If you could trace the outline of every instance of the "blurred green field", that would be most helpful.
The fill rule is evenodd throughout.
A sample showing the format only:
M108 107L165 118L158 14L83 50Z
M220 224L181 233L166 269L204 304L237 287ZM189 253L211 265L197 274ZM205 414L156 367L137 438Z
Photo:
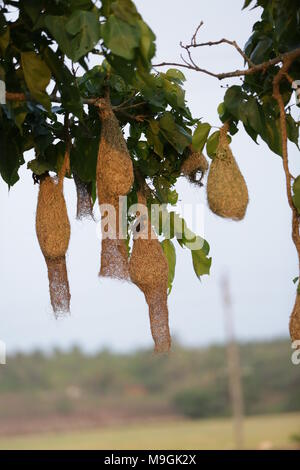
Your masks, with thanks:
M77 432L35 435L31 435L19 437L0 438L0 450L44 449L54 450L77 449L95 450L104 449L161 449L176 449L180 450L191 449L233 449L232 424L229 419L207 419L194 421L176 421L164 423L153 423L146 425L131 425L119 427L111 427L99 430L91 430L84 432ZM296 447L296 443L292 439L292 435L300 435L300 413L285 414L251 417L245 418L245 447L252 449L285 448Z

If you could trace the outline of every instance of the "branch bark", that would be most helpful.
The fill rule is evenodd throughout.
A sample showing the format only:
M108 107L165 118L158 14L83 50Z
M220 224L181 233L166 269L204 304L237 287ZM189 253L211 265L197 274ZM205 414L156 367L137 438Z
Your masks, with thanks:
M238 77L250 75L260 72L264 72L270 67L279 63L283 63L286 61L291 59L293 61L299 57L300 57L300 47L294 50L280 55L274 58L260 64L254 65L246 69L233 71L222 73L215 73L203 68L199 67L191 57L189 53L189 58L190 62L182 58L184 63L168 62L163 62L152 66L154 67L173 66L178 67L185 68L206 74L215 78L222 80L228 78ZM188 45L183 47L190 52ZM209 45L209 43L204 43L201 45ZM230 43L227 39L226 42ZM198 47L193 45L192 47ZM223 39L222 42L225 42ZM248 61L249 64L249 58Z
M285 112L284 102L280 90L280 84L283 78L287 79L287 73L293 61L291 57L284 61L282 67L273 80L273 96L276 100L278 104L280 112L280 123L282 142L282 149L283 165L286 181L286 187L288 202L292 212L292 239L297 250L299 270L299 277L300 275L300 245L299 222L299 215L297 209L293 203L292 191L291 176L289 169L288 154L286 113ZM300 295L297 289L296 301L290 318L289 328L292 341L298 341L300 338ZM299 290L299 280L298 282L298 288ZM300 349L300 345L296 347Z
M292 238L297 251L299 264L299 272L300 270L300 245L299 222L299 217L298 212L293 202L291 176L289 169L287 135L287 127L285 109L284 102L280 90L280 83L285 77L293 61L293 57L290 57L284 61L282 67L275 77L273 83L273 96L276 100L278 104L280 112L280 123L282 143L282 151L283 165L286 182L286 187L288 202L292 212Z
M119 113L123 115L129 119L133 121L142 122L148 117L145 115L133 115L127 112L127 110L145 105L145 101L140 103L138 103L131 105L125 106L121 105L112 107L115 113ZM30 96L23 93L13 92L6 92L6 101L22 102L30 100ZM91 105L95 105L99 97L96 98L82 99L83 104ZM52 103L62 103L62 98L52 94L49 96Z

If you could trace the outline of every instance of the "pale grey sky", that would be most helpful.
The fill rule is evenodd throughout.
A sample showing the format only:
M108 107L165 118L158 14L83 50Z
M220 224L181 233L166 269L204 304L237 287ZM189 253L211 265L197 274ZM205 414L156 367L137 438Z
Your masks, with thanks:
M288 321L294 300L295 290L292 280L297 274L296 254L290 238L290 213L286 198L284 177L280 158L270 152L263 142L257 147L242 130L233 138L232 149L248 184L250 201L246 219L239 223L220 219L205 209L205 237L210 242L213 261L211 275L203 277L201 284L194 275L189 251L177 248L177 268L173 290L169 298L170 323L172 335L187 345L200 345L223 340L223 322L219 280L226 269L230 277L236 323L236 331L239 339L266 338L288 334ZM135 286L108 280L99 280L100 243L96 235L95 225L91 222L80 223L75 220L75 191L71 182L66 182L66 195L72 227L72 236L68 256L69 277L72 296L72 315L58 322L54 319L50 308L46 267L35 236L35 211L38 188L32 184L31 171L21 169L21 180L9 193L4 183L0 181L0 208L2 225L0 233L0 286L0 339L6 342L8 351L56 346L68 347L75 342L90 351L104 346L123 351L152 345L147 309L143 296ZM137 7L157 35L157 60L177 60L179 55L179 40L188 41L201 19L205 24L201 31L201 40L233 39L243 46L251 32L251 27L258 17L258 10L241 12L242 1L234 0L224 2L193 0L156 0L148 1L136 0ZM218 81L195 72L186 73L187 101L194 115L200 117L214 125L219 125L216 109L225 94ZM229 45L199 50L196 56L200 64L216 71L230 70L242 66L239 56ZM181 180L177 187L184 202L206 204L206 191L193 188ZM299 155L295 146L290 147L293 172L299 174Z

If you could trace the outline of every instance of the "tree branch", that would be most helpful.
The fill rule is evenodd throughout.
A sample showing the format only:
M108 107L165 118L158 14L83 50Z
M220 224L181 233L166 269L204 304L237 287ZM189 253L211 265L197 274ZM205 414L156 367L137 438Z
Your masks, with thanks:
M199 25L197 27L191 39L191 43L187 45L183 45L181 41L180 46L187 51L191 48L196 48L200 47L209 46L219 45L225 43L230 45L233 46L244 59L246 63L248 63L250 67L256 66L238 45L235 40L234 42L229 40L224 38L220 40L216 41L202 42L204 43L197 43L197 36L200 30L204 23L201 21Z
M299 272L300 270L300 245L299 222L299 214L293 202L292 192L291 175L289 171L288 153L287 136L287 128L285 108L283 99L280 90L280 84L283 78L286 78L287 73L293 61L293 57L291 54L290 57L284 60L282 67L274 78L273 83L273 96L276 100L278 104L280 112L280 123L282 142L282 149L283 165L286 181L286 188L289 205L292 211L292 238L297 251L299 264Z
M28 101L31 99L29 95L25 95L24 93L6 92L6 101L12 101L19 102ZM123 106L124 103L118 106L113 106L112 108L115 112L119 112L124 114L123 111L124 110L135 108L146 104L146 102L139 102L141 103L136 103L131 105L125 106ZM82 104L94 105L99 98L100 97L95 97L97 98L90 98L82 99ZM62 99L54 94L51 94L49 97L52 103L62 103ZM130 117L133 118L133 116ZM140 120L142 119L137 119Z
M19 102L28 101L31 99L30 96L23 93L11 92L6 92L6 101L14 101ZM49 97L52 103L62 103L62 99L54 94L52 94ZM88 99L82 99L83 104L87 104L91 105L95 104L95 103L98 98L92 98Z
M274 58L260 64L254 65L246 69L222 73L215 73L203 68L199 67L191 58L190 49L188 49L190 62L184 60L184 63L168 62L164 62L157 64L153 65L153 67L172 66L178 67L185 68L206 74L215 78L222 80L228 78L244 76L250 75L254 74L258 72L264 72L270 67L279 63L282 63L290 59L293 61L299 57L300 57L300 47L294 50L280 55ZM206 45L209 43L204 43L202 44ZM187 45L183 47L186 49Z

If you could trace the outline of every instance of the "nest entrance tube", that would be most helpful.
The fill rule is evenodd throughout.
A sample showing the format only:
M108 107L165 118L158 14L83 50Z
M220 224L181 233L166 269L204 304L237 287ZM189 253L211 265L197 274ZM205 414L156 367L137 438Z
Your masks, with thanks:
M91 195L91 184L83 182L78 176L74 174L74 179L76 187L77 197L77 213L76 217L78 220L89 219L93 219L93 205Z
M101 226L102 235L101 252L101 266L99 274L100 277L106 277L126 281L130 281L128 252L123 233L124 229L122 220L124 211L123 198L116 198L110 197L105 204L100 205L102 219Z
M144 295L147 303L149 307L149 315L151 332L155 345L155 352L162 353L169 352L171 345L171 340L169 328L168 314L167 299L167 293L161 290L157 290Z
M130 280L127 248L123 240L102 239L101 258L101 267L99 275L101 277L107 277L125 281L126 280Z
M63 257L56 258L52 259L47 257L45 259L47 265L48 271L49 287L51 303L54 312L57 316L61 313L70 312L70 293L66 263L66 259L64 255Z

